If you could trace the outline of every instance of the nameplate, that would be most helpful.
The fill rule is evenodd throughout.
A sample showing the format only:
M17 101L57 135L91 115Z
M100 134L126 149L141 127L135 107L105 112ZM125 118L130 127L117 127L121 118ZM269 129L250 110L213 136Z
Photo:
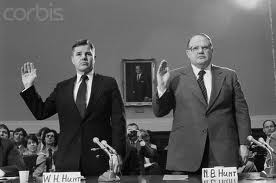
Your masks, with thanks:
M238 177L237 168L235 167L215 167L213 168L203 168L202 171L202 180L217 179L219 180L224 179L237 179Z
M43 183L81 183L81 176L80 172L45 172L42 177L43 181Z
M229 178L225 179L210 179L202 180L202 183L238 183L238 178Z

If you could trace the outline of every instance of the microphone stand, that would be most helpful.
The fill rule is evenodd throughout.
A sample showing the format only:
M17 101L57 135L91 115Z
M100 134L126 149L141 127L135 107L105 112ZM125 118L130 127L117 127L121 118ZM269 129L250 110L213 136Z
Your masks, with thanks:
M270 162L267 163L267 167L261 172L260 171L260 176L263 177L268 178L272 178L276 177L276 167L274 166L274 162L271 150L269 150L265 145L265 148L269 154L270 158Z
M97 144L100 148L101 149L105 151L109 158L109 170L108 170L98 177L98 182L116 182L120 181L120 179L114 172L114 168L113 161L116 157L117 159L117 154L114 154L111 149L99 142L100 141L95 142L93 138L93 142ZM93 149L94 151L94 148L90 149L92 150Z

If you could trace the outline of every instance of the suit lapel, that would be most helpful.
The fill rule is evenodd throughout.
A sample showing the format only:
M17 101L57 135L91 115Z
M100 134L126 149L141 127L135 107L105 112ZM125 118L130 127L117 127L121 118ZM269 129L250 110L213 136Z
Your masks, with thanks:
M225 78L225 76L222 71L222 70L217 67L213 65L212 65L211 69L212 75L212 88L211 95L207 111L210 110L210 109L214 104L221 90L223 82Z
M91 92L89 101L88 105L86 109L86 114L84 115L87 115L89 111L90 112L92 111L92 107L94 103L95 103L97 99L100 95L102 91L101 80L102 80L101 76L97 75L99 74L94 74L92 84Z
M192 89L192 93L207 107L207 104L204 98L201 90L196 79L196 76L195 76L191 65L189 64L188 66L181 70L180 69L180 73L181 73L187 76L188 78L187 82L189 82L189 85L188 86Z

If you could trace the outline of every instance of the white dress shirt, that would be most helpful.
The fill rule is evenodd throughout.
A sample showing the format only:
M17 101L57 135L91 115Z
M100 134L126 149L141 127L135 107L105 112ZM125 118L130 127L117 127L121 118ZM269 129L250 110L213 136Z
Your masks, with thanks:
M203 76L204 82L207 92L208 104L209 104L211 94L212 86L212 78L211 67L211 63L209 66L204 69L205 73ZM202 70L200 69L195 66L191 64L193 71L196 77L197 80L199 76L198 73Z
M206 72L203 77L205 86L207 91L208 105L209 103L211 94L212 86L212 77L211 68L211 64L203 70ZM196 77L197 80L199 76L198 73L199 73L201 69L200 69L195 66L191 64L193 71ZM162 92L157 88L157 90L159 98L165 93L165 92L166 91Z
M91 93L93 78L94 72L93 70L85 75L89 76L88 77L88 79L86 81L87 86L86 101L86 106L88 105ZM77 78L74 85L74 101L76 102L77 95L79 87L82 81L81 78L82 75L77 73Z

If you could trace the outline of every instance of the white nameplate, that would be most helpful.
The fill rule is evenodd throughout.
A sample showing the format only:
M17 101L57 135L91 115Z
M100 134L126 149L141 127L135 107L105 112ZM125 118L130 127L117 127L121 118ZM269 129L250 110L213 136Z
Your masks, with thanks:
M45 172L42 177L43 181L43 183L81 183L81 176L80 172Z
M215 167L213 168L203 168L202 171L202 180L218 179L238 179L237 167Z
M238 178L232 178L234 179L231 178L229 179L208 179L202 180L202 183L238 183Z

